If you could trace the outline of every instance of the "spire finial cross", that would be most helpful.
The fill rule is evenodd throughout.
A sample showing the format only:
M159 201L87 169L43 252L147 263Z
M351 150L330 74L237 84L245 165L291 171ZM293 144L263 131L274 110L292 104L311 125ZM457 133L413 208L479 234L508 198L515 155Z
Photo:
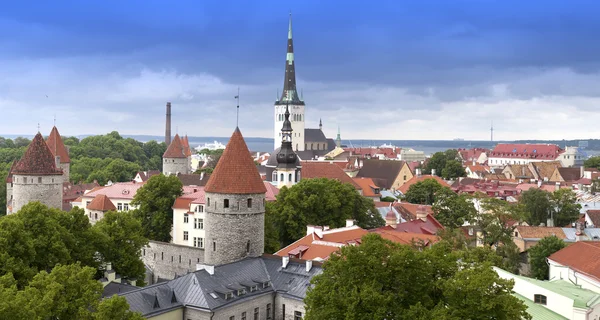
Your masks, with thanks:
M236 113L236 127L240 126L239 125L239 106L240 106L239 102L240 96L239 91L240 91L238 86L237 91L237 95L233 98L235 98L237 102Z
M39 121L37 125L38 133L40 132L40 125Z

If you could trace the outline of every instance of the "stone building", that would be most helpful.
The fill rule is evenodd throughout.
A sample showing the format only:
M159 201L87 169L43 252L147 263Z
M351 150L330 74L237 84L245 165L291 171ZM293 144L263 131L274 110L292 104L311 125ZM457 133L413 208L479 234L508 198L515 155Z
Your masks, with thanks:
M285 119L281 132L281 146L275 157L276 163L277 164L275 168L271 173L271 181L279 188L285 186L290 187L296 184L301 179L301 167L299 159L292 147L293 142L292 137L293 129L289 120L290 114L286 106ZM268 161L272 167L273 165L273 161Z
M100 194L93 199L86 207L86 212L91 223L94 224L98 221L104 218L104 214L109 211L117 211L117 209L110 199L104 194Z
M8 213L12 212L13 202L13 172L12 172L18 161L16 159L12 164L10 170L9 168L8 174L6 180L6 212Z
M63 182L69 182L70 168L70 159L68 150L65 146L61 137L56 127L54 126L51 131L51 132L46 141L49 148L56 160L57 165L63 172Z
M190 174L190 160L188 157L188 152L186 151L185 144L182 140L177 133L163 155L163 174L168 175L177 175L178 173L185 174Z
M38 201L52 208L62 209L63 181L63 172L58 165L56 159L40 133L38 132L31 142L22 158L19 160L11 171L12 175L12 208L8 213L15 213L28 203L34 201Z

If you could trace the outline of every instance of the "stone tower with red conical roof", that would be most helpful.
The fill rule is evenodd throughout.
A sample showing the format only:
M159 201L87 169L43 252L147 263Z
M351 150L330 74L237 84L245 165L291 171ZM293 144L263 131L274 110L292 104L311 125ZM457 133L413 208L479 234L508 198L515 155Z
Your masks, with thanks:
M206 201L205 216L205 253L204 264L214 266L238 261L248 257L257 257L262 255L264 251L264 229L265 197L266 189L245 142L239 128L236 128L227 145L218 163L205 186Z
M175 175L179 173L184 174L190 174L190 162L186 148L184 143L177 133L163 155L163 169L162 171L164 175Z
M49 207L62 209L62 194L63 171L57 166L56 159L39 131L28 147L25 153L12 169L13 197L13 205L11 213L15 213L29 202L38 201Z
M64 182L69 182L70 166L70 159L68 150L65 146L63 142L62 138L58 131L55 125L52 129L50 134L46 140L47 144L55 158L56 162L60 168L63 172L63 178Z

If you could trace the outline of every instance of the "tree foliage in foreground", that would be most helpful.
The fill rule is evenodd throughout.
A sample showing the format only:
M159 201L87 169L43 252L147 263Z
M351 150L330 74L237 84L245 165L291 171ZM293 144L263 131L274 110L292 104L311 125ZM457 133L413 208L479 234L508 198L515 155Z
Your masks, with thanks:
M452 320L467 319L531 319L526 307L519 299L511 295L513 281L500 278L491 268L490 259L498 259L490 249L477 248L465 251L453 251L452 246L444 242L435 245L431 248L421 251L385 240L376 234L368 234L363 237L361 246L343 246L339 255L332 255L324 265L323 273L314 277L312 281L315 287L309 288L306 299L306 320L319 319L448 319Z
M83 267L79 264L63 265L59 264L53 268L51 272L41 271L23 289L19 290L16 281L10 273L0 277L0 319L85 319L94 320L107 319L140 320L144 318L139 314L131 312L125 299L117 296L101 301L102 285L94 277L96 270L90 267Z
M549 277L549 267L546 260L549 256L567 246L564 241L555 236L543 237L535 246L534 246L529 249L529 255L531 270L531 276L538 279L543 280L547 280Z
M267 216L271 219L279 233L279 240L282 245L287 245L299 239L305 235L307 225L329 226L335 228L344 227L347 219L354 219L358 226L367 229L382 226L386 223L375 208L373 200L360 195L351 184L342 183L337 180L324 178L304 179L291 188L283 187L277 197L277 201L273 205L267 206ZM265 228L266 236L270 237L268 233L270 228Z
M436 194L444 188L438 181L433 178L429 178L418 182L410 186L405 196L405 200L410 203L417 204L432 205L436 200Z

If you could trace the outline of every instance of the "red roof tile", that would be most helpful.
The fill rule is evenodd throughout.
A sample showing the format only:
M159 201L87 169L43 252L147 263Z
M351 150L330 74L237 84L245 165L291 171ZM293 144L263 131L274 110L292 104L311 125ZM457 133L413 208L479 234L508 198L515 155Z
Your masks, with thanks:
M450 187L450 185L441 178L437 176L425 175L421 175L423 176L415 176L403 184L398 190L399 191L404 194L409 190L410 186L414 184L422 181L428 179L434 179L443 186Z
M178 134L177 133L168 148L163 155L163 158L187 158L184 146Z
M563 150L558 145L552 144L503 144L499 144L490 152L489 157L502 158L516 158L539 159L556 159Z
M252 194L265 193L267 191L252 157L241 133L237 127L227 145L222 155L208 181L205 187L205 192L232 194Z
M375 193L375 189L379 190L380 188L371 178L357 177L353 178L353 180L356 183L362 188L363 192L363 196L370 197L381 197L381 193Z
M579 241L581 242L576 242L552 254L548 259L555 261L574 270L595 278L596 280L600 280L600 242L591 242Z
M426 220L424 221L420 219L416 219L412 221L401 223L396 226L396 231L402 232L435 235L438 231L444 229L444 228L432 215L428 214Z
M42 175L62 175L62 170L56 167L55 158L40 133L38 132L30 144L25 153L13 170L13 174Z
M439 241L439 237L435 235L424 234L420 233L414 233L399 231L393 228L388 226L375 229L368 231L370 232L379 234L383 238L398 243L410 245L413 241L417 243L421 240L427 246L431 244L435 243Z
M92 210L96 210L106 212L104 211L116 210L116 208L109 198L105 195L103 194L99 194L101 195L96 196L87 207L87 209Z
M343 183L348 183L354 186L356 189L361 190L361 186L358 184L340 168L336 165L329 162L317 161L301 161L302 171L302 178L308 179L317 178L322 178L335 179Z
M51 131L46 142L51 151L54 156L60 156L60 163L70 163L70 159L67 148L66 148L58 131L56 127L54 126Z
M185 135L182 140L182 143L184 148L184 152L187 157L191 156L192 154L189 144L188 136L186 135Z

